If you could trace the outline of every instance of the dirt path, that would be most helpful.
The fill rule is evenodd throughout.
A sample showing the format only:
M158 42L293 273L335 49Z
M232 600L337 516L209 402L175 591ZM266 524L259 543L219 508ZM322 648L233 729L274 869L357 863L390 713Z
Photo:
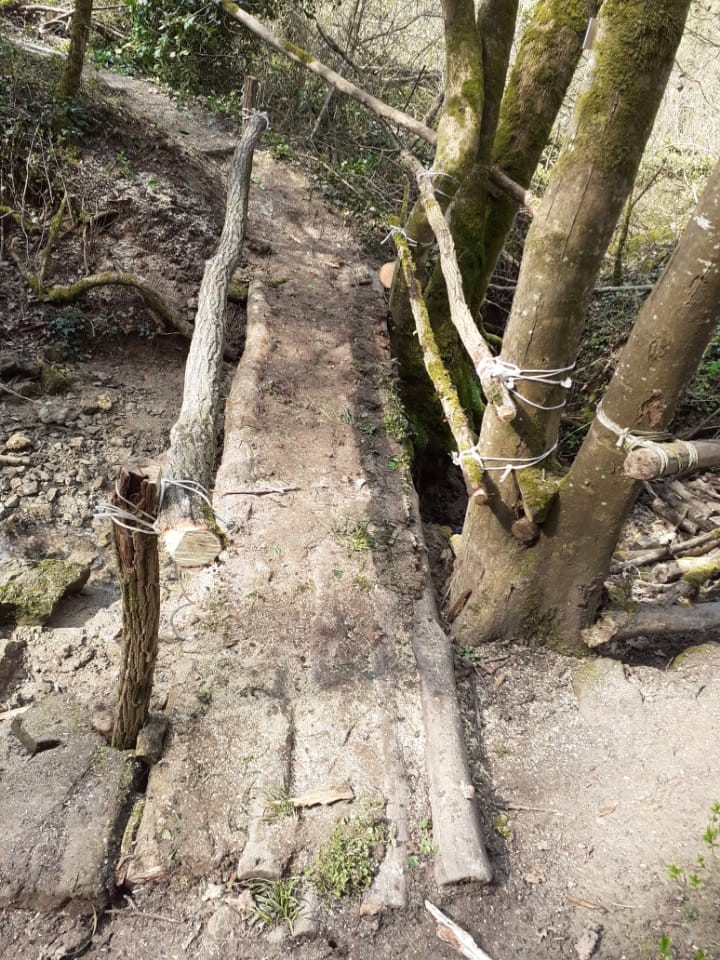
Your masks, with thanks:
M254 169L245 278L265 279L270 349L256 376L253 404L218 477L214 505L236 525L220 565L185 581L190 607L167 569L154 708L168 715L172 726L162 761L151 769L139 829L123 865L127 896L93 923L85 919L6 912L0 918L0 946L9 958L69 956L81 946L85 957L357 958L455 956L439 941L421 903L427 895L473 933L493 959L657 957L660 936L671 935L678 957L692 957L692 944L717 957L717 864L696 894L666 880L666 863L690 866L700 852L710 806L718 798L718 655L713 645L688 656L668 673L601 660L581 664L545 652L491 646L461 653L458 683L478 805L496 876L494 885L438 889L443 857L432 836L420 684L413 646L419 632L427 569L422 530L403 466L382 302L350 223L324 208L300 173L259 151ZM48 628L32 632L25 678L6 705L39 698L61 676L86 708L111 697L116 675L120 612L113 580L99 563L85 594ZM264 931L254 926L243 879L303 875L341 817L388 823L378 878L362 898L327 906L309 892L300 923ZM117 381L107 380L108 360L89 360L84 375L88 390L100 372L117 403L114 431L128 445L155 453L172 421L181 371L178 357L156 347L136 350ZM125 111L149 117L189 160L173 172L194 188L217 172L234 139L199 118L178 113L161 93L119 78ZM287 799L320 787L351 788L355 799L288 814ZM199 265L181 259L185 233L201 216L186 198L174 242L181 281L189 285ZM172 174L147 156L142 177L162 178L173 212ZM136 377L149 393L134 409L124 407L123 385ZM202 239L186 248L196 257L213 244L207 233L219 210L209 202ZM160 413L133 432L133 419L152 404ZM148 266L161 273L161 251L144 250ZM111 439L101 430L91 455ZM27 427L27 414L20 408L15 426Z

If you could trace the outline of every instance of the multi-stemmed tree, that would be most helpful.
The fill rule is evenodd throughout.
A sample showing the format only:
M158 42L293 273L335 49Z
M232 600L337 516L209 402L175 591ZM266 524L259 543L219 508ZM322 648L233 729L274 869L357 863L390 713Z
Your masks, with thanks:
M517 32L518 4L510 0L441 0L446 50L444 105L436 131L386 108L332 73L303 51L259 29L265 40L436 149L430 178L451 233L466 302L480 329L479 307L516 212L545 146L574 74L583 71L570 128L542 201L535 207L510 316L497 358L475 353L470 361L451 318L445 264L425 255L434 233L428 213L433 200L424 189L405 226L405 235L416 244L412 298L426 305L440 356L457 392L444 402L445 411L457 402L471 427L480 425L478 444L462 441L459 458L473 489L457 555L452 591L458 635L468 644L492 638L529 637L568 650L582 649L581 632L597 615L613 549L637 488L621 469L629 436L664 429L720 318L720 176L716 170L659 283L639 315L593 425L571 467L563 470L555 457L561 411L583 337L587 304L619 217L630 194L685 26L691 0L538 0L520 39L511 70L511 48ZM407 298L407 284L397 281L393 298L394 336L412 416L430 432L439 406L433 398ZM230 0L217 2L252 29L259 26Z

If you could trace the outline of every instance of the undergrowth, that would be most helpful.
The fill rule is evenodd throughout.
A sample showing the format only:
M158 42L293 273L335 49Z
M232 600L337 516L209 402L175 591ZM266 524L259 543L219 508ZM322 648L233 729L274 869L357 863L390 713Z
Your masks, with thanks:
M667 876L676 889L680 919L677 926L681 928L681 934L662 934L657 946L657 960L717 960L717 955L696 943L695 921L705 921L704 928L716 921L720 907L720 860L718 856L720 849L720 802L716 802L711 806L707 827L701 838L702 848L691 867L671 863L667 867ZM677 940L681 937L687 942L685 947L677 946Z

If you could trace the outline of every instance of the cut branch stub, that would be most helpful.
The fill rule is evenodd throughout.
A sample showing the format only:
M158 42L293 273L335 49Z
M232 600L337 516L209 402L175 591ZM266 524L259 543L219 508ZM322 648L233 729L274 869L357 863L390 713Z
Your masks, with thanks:
M152 465L135 462L123 466L118 477L112 505L132 516L123 519L126 527L114 522L113 529L118 558L123 605L122 652L117 706L111 744L118 749L134 749L138 732L147 718L158 646L160 600L157 534L151 529L157 506L159 473Z
M624 462L624 475L637 480L649 480L673 475L689 471L701 470L720 465L720 441L696 441L691 443L683 440L677 440L670 443L658 443L636 448L629 453Z

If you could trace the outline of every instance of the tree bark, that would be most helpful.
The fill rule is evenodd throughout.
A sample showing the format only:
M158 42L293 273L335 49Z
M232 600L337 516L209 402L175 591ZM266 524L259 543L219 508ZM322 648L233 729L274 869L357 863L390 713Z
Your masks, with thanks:
M62 104L72 100L80 90L86 47L91 25L92 18L93 0L75 0L75 4L70 27L70 41L67 55L58 88L58 99Z
M442 209L446 210L461 184L470 176L478 190L484 189L478 175L477 161L485 99L485 66L482 38L479 33L473 0L446 0L443 6L446 55L445 64L446 91L438 127L437 146L433 163L434 183ZM433 394L418 346L405 283L397 270L391 297L392 325L390 331L393 354L397 357L401 376L401 395L415 431L416 447L446 450L449 446L447 429ZM439 272L432 286L428 287L425 261L434 237L423 204L418 200L404 226L408 235L418 246L416 261L418 276L443 361L453 377L461 404L470 415L472 428L477 429L482 398L450 319L443 279ZM457 225L462 230L464 218L454 213L451 224L458 250L465 251L469 245L466 236L456 233ZM493 10L516 6L501 0L488 0L482 7L492 6Z
M134 748L137 736L148 715L158 644L160 602L158 549L157 536L153 531L143 532L142 524L154 521L158 497L158 476L153 476L150 468L138 463L130 463L121 469L113 499L114 506L134 514L135 520L125 521L130 525L137 521L139 529L131 531L118 524L112 525L117 552L123 604L122 654L117 706L112 735L112 746L122 750Z
M255 115L248 121L234 155L230 174L225 223L215 255L207 261L200 291L194 332L186 365L183 401L178 419L172 429L164 474L165 488L159 518L164 544L170 556L180 565L197 566L211 562L223 547L210 508L190 489L167 482L190 481L207 489L212 474L216 445L216 427L223 353L226 331L228 285L239 258L245 233L249 188L254 148L267 122L261 115Z
M570 135L530 231L501 358L517 367L544 370L568 367L574 362L582 333L585 307L615 225L631 186L682 35L689 0L632 1L606 0L602 7L600 36L595 45L594 81L579 98ZM583 649L578 630L593 619L618 533L636 489L613 475L624 458L609 435L592 461L592 474L576 484L574 477L589 461L582 453L560 491L534 545L527 547L514 540L511 528L524 511L514 475L485 484L490 496L489 508L470 503L457 559L451 601L470 590L473 594L456 621L456 631L464 642L478 642L486 638L523 636L575 650ZM483 421L479 454L512 461L517 458L547 456L543 462L550 466L559 424L560 409L539 409L525 404L513 424L504 424L490 410ZM523 384L523 395L531 402L551 408L563 401L561 387L529 382ZM647 369L644 357L633 355L632 370ZM604 483L602 496L596 493L598 475ZM682 282L675 269L671 270L672 283ZM674 311L664 321L673 329ZM717 260L717 250L709 252L710 263Z
M599 0L540 0L522 37L518 54L503 95L496 131L497 99L502 91L514 19L513 5L485 4L478 15L484 26L492 25L492 30L483 29L483 114L475 148L469 143L461 174L448 167L438 148L434 169L448 169L455 179L441 185L442 191L455 195L452 224L468 304L475 317L520 202L537 207L527 189L580 57L588 18L597 12ZM428 383L418 358L411 320L406 311L403 286L396 283L391 302L394 324L392 338L404 384L403 399L424 432L429 432L430 445L441 451L447 447L447 437L437 419L437 409L427 402ZM445 362L455 378L463 405L478 426L484 400L450 327L443 283L438 275L425 296ZM425 244L433 238L420 207L416 207L407 224L409 235ZM452 44L446 44L450 57Z

